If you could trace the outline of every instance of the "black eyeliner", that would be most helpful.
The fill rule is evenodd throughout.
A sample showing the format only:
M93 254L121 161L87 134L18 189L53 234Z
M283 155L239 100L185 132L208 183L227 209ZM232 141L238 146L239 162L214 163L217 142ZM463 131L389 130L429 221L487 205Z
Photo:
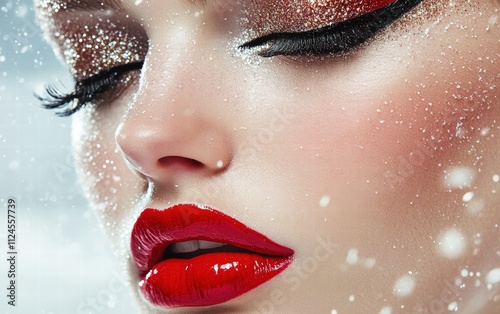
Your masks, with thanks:
M64 93L57 90L54 86L50 85L46 88L47 97L35 95L41 102L43 107L47 109L63 109L55 114L62 117L69 116L76 112L92 101L94 97L110 90L121 76L128 72L141 69L143 65L144 61L140 61L116 66L108 70L103 71L93 76L76 82L73 91L69 93Z
M279 55L332 55L345 53L362 44L396 21L423 1L424 0L399 0L387 6L366 14L345 21L339 22L320 28L302 32L286 32L269 34L250 41L240 46L241 49L248 49L258 47L265 47L258 54L263 57L271 57Z

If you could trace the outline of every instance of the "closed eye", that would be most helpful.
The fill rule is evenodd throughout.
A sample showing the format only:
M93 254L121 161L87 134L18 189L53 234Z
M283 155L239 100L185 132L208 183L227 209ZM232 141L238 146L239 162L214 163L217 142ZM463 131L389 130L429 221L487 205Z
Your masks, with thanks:
M345 21L339 22L320 28L302 32L282 32L269 34L252 40L240 46L241 49L262 48L257 54L263 57L271 57L281 55L291 56L312 55L338 55L346 53L359 46L375 36L378 33L399 19L405 14L422 2L424 0L397 0L397 1L385 7Z
M89 78L81 80L76 82L73 91L66 93L58 91L54 86L50 85L46 88L47 97L37 96L37 98L42 102L42 106L47 109L54 109L59 110L56 115L64 117L69 116L80 110L82 108L93 101L96 97L109 91L115 87L122 76L129 72L137 70L141 70L144 62L140 61L116 66L108 70L99 73Z

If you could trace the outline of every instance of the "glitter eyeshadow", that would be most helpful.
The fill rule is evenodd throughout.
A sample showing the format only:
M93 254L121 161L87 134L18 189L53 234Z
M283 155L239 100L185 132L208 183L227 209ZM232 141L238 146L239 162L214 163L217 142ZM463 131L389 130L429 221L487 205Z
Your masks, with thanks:
M142 28L130 18L122 13L110 9L90 10L74 10L65 8L65 3L60 0L44 0L38 2L39 19L49 40L55 43L59 57L65 61L76 80L88 78L112 67L124 64L140 61L144 59L147 51L147 36Z
M250 26L260 35L276 32L295 32L304 31L329 25L333 23L347 20L377 10L397 1L395 0L276 0L272 1L252 0L245 19L249 22Z

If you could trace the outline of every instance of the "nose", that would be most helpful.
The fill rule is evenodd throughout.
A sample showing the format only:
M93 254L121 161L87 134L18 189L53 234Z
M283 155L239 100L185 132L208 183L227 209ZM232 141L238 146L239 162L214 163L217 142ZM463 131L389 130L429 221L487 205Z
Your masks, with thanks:
M232 146L227 130L217 113L216 107L219 102L217 94L202 91L208 84L203 84L203 80L198 78L199 84L194 83L189 77L196 74L196 68L188 71L171 72L167 82L158 77L160 72L153 64L145 65L141 86L134 103L129 109L122 122L117 129L115 136L118 147L130 168L139 175L155 182L171 183L183 176L208 176L217 174L227 168L231 162ZM162 84L151 84L151 82L162 82Z

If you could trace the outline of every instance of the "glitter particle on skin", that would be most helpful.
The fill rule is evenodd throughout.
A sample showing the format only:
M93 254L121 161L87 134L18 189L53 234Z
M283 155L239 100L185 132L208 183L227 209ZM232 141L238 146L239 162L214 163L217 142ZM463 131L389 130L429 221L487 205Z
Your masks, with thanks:
M465 251L466 247L466 242L464 237L462 233L456 229L453 228L446 231L442 232L439 236L436 249L440 255L446 258L451 259L456 259L463 255Z
M147 36L142 28L138 26L127 16L117 13L110 9L96 9L84 14L74 11L68 11L63 14L58 14L59 11L65 9L63 0L46 0L39 3L39 19L45 34L56 46L58 55L65 61L73 75L78 80L85 79L116 66L143 60L147 50Z
M269 33L283 31L303 31L328 25L337 22L343 21L376 10L394 1L392 0L384 0L368 2L362 0L342 1L318 0L314 1L306 0L275 0L273 1L260 2L249 12L253 16L248 16L247 20L252 24L252 28L259 29L258 33Z
M412 276L408 275L404 275L397 280L394 285L393 290L394 295L396 295L402 297L408 296L412 294L415 288L416 284L415 280Z
M472 192L468 192L463 195L462 200L465 202L467 202L471 201L474 195L474 193Z

